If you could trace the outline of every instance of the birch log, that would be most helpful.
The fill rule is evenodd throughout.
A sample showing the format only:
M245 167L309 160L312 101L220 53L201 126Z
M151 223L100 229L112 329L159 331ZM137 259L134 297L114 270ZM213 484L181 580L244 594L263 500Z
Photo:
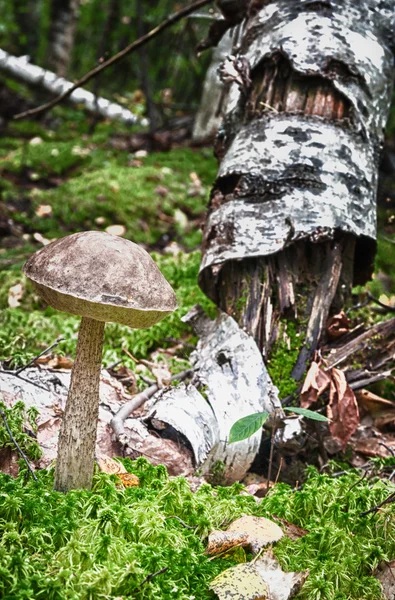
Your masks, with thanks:
M72 83L50 71L44 69L36 65L30 64L27 56L19 57L15 57L0 49L0 71L13 78L21 82L31 86L42 88L55 95L60 95L73 86ZM80 104L89 112L100 115L111 120L119 120L129 124L133 124L138 123L145 127L149 122L145 119L141 119L125 108L104 98L98 98L89 91L79 88L70 95L69 101L75 104Z
M254 413L281 411L277 388L273 386L257 346L252 338L242 330L232 318L222 313L213 321L206 316L201 308L197 306L190 311L183 320L191 324L199 337L198 345L191 357L195 372L191 385L182 385L160 391L150 401L146 417L151 429L157 429L159 435L172 436L175 430L177 441L183 440L192 449L195 467L204 475L217 483L228 484L243 479L258 452L262 436L262 429L248 439L232 444L227 443L231 427L238 419Z
M266 356L278 338L280 318L285 315L309 323L304 327L306 340L294 370L294 378L300 378L322 335L329 310L341 306L355 282L361 283L369 279L375 248L376 224L375 208L378 166L394 80L394 40L395 6L392 0L292 0L273 0L245 20L239 54L222 66L223 79L232 82L224 121L215 145L220 167L212 192L205 229L200 279L202 288L222 309L235 317L256 340Z

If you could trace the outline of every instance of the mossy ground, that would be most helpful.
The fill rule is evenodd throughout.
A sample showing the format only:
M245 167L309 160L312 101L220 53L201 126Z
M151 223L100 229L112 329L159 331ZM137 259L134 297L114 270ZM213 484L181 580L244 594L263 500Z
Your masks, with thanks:
M380 561L393 558L395 550L395 535L393 526L394 506L389 505L378 513L362 517L360 513L382 501L392 490L380 480L363 481L355 471L336 479L326 475L320 475L312 468L302 491L293 491L284 484L277 485L259 505L252 496L241 495L242 486L238 483L229 488L213 488L207 484L193 494L184 478L168 478L165 468L152 466L143 458L134 462L123 460L127 470L140 477L140 487L120 489L115 475L96 474L92 491L73 491L65 495L52 490L53 472L38 472L38 483L25 479L27 473L22 470L17 480L0 473L0 595L4 599L45 598L49 600L150 599L204 600L214 597L208 589L209 582L219 573L240 561L251 560L251 555L232 551L213 560L204 553L207 534L213 529L224 529L234 520L244 514L270 517L276 515L308 530L305 536L295 542L285 538L276 546L275 553L287 570L310 570L310 575L298 598L308 600L379 600L380 588L372 573ZM167 570L147 581L148 576L163 569Z
M1 171L3 176L1 187L4 218L12 220L19 235L10 238L0 250L0 359L15 367L25 363L60 336L66 339L58 346L57 353L74 355L79 318L63 314L42 305L21 273L22 264L41 244L35 242L33 234L39 234L49 239L88 229L103 229L112 224L124 225L126 237L151 249L160 248L174 240L181 250L175 256L153 254L165 276L176 290L179 308L173 315L149 330L136 331L114 324L107 324L105 336L104 364L110 364L122 358L129 364L121 348L126 348L140 359L159 346L166 346L166 338L178 339L193 332L180 319L194 304L200 303L214 315L213 307L197 286L197 276L200 260L198 249L201 239L199 222L203 220L210 186L215 177L216 162L210 149L177 148L170 152L154 153L139 159L115 147L111 140L114 133L126 135L125 128L107 123L100 123L92 135L87 135L87 124L78 111L71 111L74 118L70 122L70 110L58 111L57 129L46 129L35 123L19 123L11 127L7 135L0 140ZM8 308L9 288L22 282L24 292L20 307ZM38 216L41 205L52 207L48 216Z
M0 596L10 600L28 598L70 600L175 598L184 600L212 598L207 586L214 576L240 559L240 554L210 560L204 553L204 541L211 528L223 528L243 513L270 517L273 513L309 530L307 535L294 543L286 539L277 544L276 553L286 569L310 569L310 576L299 597L313 600L378 599L381 594L372 573L379 560L394 557L393 504L374 514L361 518L360 513L386 498L393 489L379 480L361 481L357 472L335 479L312 472L300 493L279 484L259 506L253 498L240 495L240 485L228 489L205 486L194 495L183 478L169 480L164 470L140 460L135 463L126 462L127 469L139 475L142 487L118 490L115 476L96 474L93 492L77 491L64 496L52 490L52 473L38 473L39 483L25 480L24 468L16 480L0 473ZM209 150L179 148L167 153L153 153L135 163L135 157L109 144L114 125L102 123L91 136L82 112L57 109L58 125L49 131L32 122L15 125L0 142L3 208L0 214L12 220L17 232L0 250L0 359L13 366L22 365L61 335L65 338L56 351L73 357L80 319L45 308L20 273L24 260L41 245L33 239L36 232L48 239L91 228L102 229L114 223L126 226L126 236L155 250L175 240L182 251L175 256L154 254L159 266L176 291L180 308L169 318L147 331L136 331L108 323L105 335L104 364L122 359L129 364L121 348L129 349L138 359L167 344L167 338L183 339L193 333L179 318L198 302L214 316L214 307L197 287L200 233L198 222L204 217L209 187L215 176L216 164ZM292 392L295 385L289 377L300 343L292 326L287 326L288 341L278 347L269 366L275 384L282 386L282 396ZM395 266L393 231L385 231L385 239L379 239L377 269L390 276ZM25 289L19 308L8 308L9 289L20 282ZM186 353L171 364L173 370L184 368L188 358ZM39 217L39 206L50 205L53 213L46 217ZM167 571L143 583L148 576L167 566ZM193 173L197 173L202 185L193 188ZM195 528L187 530L173 515ZM21 428L21 416L15 415L15 426ZM29 142L37 136L43 141L33 145ZM383 286L381 278L371 285Z

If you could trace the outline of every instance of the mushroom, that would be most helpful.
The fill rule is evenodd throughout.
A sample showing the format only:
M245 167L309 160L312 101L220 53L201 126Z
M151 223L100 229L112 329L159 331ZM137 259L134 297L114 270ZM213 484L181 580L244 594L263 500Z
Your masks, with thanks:
M176 298L173 290L147 252L132 242L98 230L74 234L57 240L39 250L24 265L24 273L32 282L35 289L45 302L56 309L81 316L76 354L66 406L59 437L54 489L66 492L71 489L91 487L94 468L95 448L99 407L99 386L105 321L116 322L134 328L148 328L169 314L177 307Z

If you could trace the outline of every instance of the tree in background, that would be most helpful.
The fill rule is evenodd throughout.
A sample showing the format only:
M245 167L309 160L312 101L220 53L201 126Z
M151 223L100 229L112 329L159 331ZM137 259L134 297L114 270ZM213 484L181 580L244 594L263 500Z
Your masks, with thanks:
M51 6L49 34L46 65L48 69L63 77L66 76L71 60L78 15L80 0L52 0Z

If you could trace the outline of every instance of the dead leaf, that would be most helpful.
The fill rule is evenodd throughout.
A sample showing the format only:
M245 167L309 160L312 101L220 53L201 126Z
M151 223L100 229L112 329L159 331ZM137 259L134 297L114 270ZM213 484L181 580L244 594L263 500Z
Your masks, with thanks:
M301 528L293 524L282 518L273 515L272 518L281 523L282 529L286 537L294 541L300 538L309 533L309 531Z
M341 311L341 312L333 316L328 320L327 325L327 333L330 339L334 339L339 337L347 333L350 329L350 321L344 312L345 311Z
M268 587L252 563L237 565L223 572L212 581L209 587L221 600L228 600L230 597L233 600L269 600L269 594Z
M47 217L51 216L53 211L52 210L52 206L50 205L39 205L36 210L35 212L36 216L41 217L39 218Z
M132 487L138 487L139 485L139 479L136 475L129 473L124 473L122 472L118 474L118 476L122 483L125 488Z
M43 237L40 233L36 232L34 233L33 234L33 239L36 241L40 243L44 246L48 245L52 241L54 241L54 239L49 240L49 239Z
M330 420L329 426L329 430L333 438L341 443L343 451L346 449L348 441L357 428L360 422L358 406L355 395L347 383L344 373L336 368L331 368L331 379L329 395L329 403L327 409L327 415Z
M376 577L380 583L382 587L382 591L383 595L386 600L395 600L395 560L385 563L376 574Z
M321 363L313 361L311 364L302 387L300 405L303 408L308 408L317 401L318 397L326 390L330 383L331 379L327 372L320 367Z
M8 306L11 308L16 308L21 305L20 304L20 300L22 300L24 293L25 289L22 283L19 283L9 288L8 295Z
M252 553L258 553L264 546L277 541L282 538L284 534L279 526L269 519L263 517L247 516L243 516L235 521L229 526L227 531L246 533L248 535L247 542L251 547Z
M305 582L309 574L309 571L297 572L284 572L280 564L274 556L270 548L262 557L255 561L254 565L256 570L265 582L268 587L270 600L289 600L297 594Z
M55 369L72 369L74 362L73 360L67 357L59 355L55 355L49 354L51 355L44 356L36 359L35 363L37 364L44 365L50 368Z
M392 439L387 436L386 437L382 436L378 438L371 436L355 441L354 440L352 446L354 451L363 455L376 458L387 458L395 455L395 439Z
M124 225L115 224L107 227L105 229L106 232L112 235L118 236L122 236L126 233L126 229Z
M206 551L207 554L211 555L225 552L226 551L237 546L243 545L244 546L248 544L248 535L246 532L224 531L219 531L215 530L209 534L208 543Z
M127 471L123 464L103 454L98 460L98 464L101 472L108 474L116 474L118 475L123 474L127 474Z
M381 397L366 389L361 389L355 393L359 406L361 407L375 419L375 427L381 428L390 423L395 422L395 403Z

